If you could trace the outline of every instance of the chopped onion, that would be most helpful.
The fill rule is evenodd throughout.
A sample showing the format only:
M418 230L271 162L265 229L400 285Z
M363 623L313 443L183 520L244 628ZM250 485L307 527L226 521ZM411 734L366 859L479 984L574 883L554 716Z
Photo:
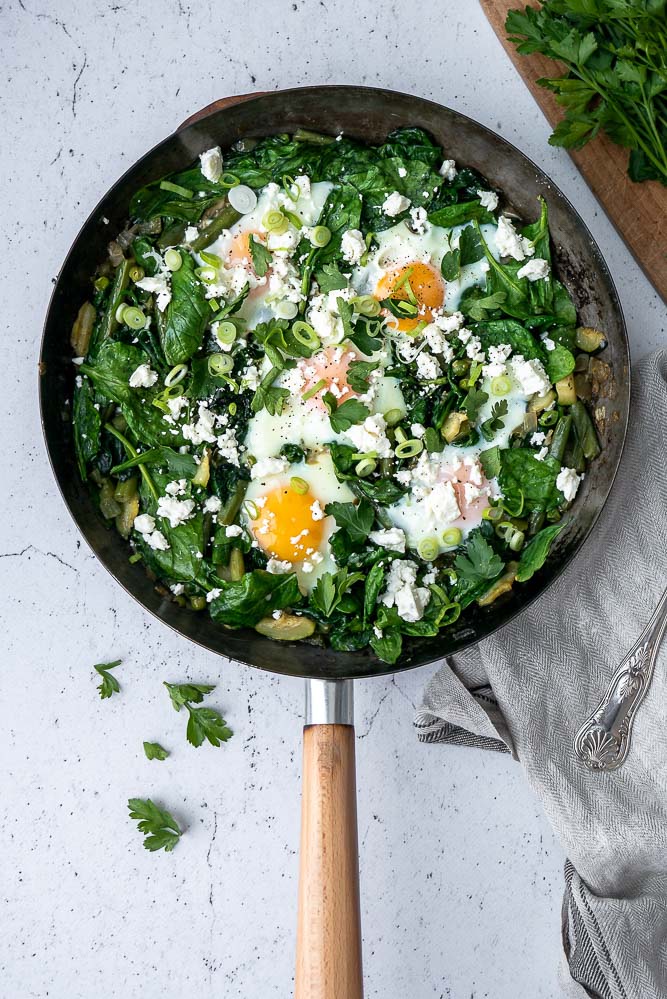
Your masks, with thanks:
M238 212L243 215L253 211L257 204L257 196L253 190L247 185L239 184L229 189L228 200L230 205Z

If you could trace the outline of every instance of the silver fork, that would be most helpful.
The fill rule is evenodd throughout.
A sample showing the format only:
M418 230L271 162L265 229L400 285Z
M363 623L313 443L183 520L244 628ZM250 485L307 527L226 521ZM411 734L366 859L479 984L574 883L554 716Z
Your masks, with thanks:
M667 593L666 589L648 624L629 653L616 670L602 699L595 710L580 728L574 740L574 746L577 757L590 769L596 771L611 771L620 767L624 762L629 751L634 718L647 692L653 673L655 661L667 624Z

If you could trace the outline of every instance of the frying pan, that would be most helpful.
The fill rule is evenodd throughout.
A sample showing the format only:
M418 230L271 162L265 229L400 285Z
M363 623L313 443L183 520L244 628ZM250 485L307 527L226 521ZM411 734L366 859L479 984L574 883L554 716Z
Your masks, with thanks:
M296 999L360 999L363 994L358 876L352 678L398 671L430 663L481 640L512 619L552 583L593 528L609 493L622 453L629 408L629 353L625 327L616 291L600 251L573 206L533 162L498 135L457 112L412 96L378 89L335 86L296 89L212 104L134 164L101 200L77 236L58 277L46 319L40 358L40 396L44 436L53 470L67 507L90 546L117 581L147 609L186 638L240 663L307 678L296 979ZM189 164L201 151L218 144L224 149L239 139L295 130L299 127L380 143L393 128L410 125L427 129L455 161L477 169L505 194L507 208L526 220L535 218L540 194L548 201L556 271L574 298L582 323L605 330L608 344L604 353L613 375L595 387L594 405L604 452L585 477L573 513L554 553L528 586L485 609L471 608L459 623L434 639L415 640L393 668L379 661L371 651L343 652L302 644L278 644L250 630L228 631L217 627L210 618L182 608L159 594L141 566L128 563L126 542L104 523L77 473L73 450L70 403L74 375L68 334L81 303L88 297L91 268L105 257L107 241L123 228L131 195L138 187Z

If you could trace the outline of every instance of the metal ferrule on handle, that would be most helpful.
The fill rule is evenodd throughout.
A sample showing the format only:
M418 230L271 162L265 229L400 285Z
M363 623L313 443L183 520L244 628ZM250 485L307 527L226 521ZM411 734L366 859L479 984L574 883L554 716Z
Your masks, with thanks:
M318 725L333 724L354 726L353 680L308 679L306 683L305 725Z

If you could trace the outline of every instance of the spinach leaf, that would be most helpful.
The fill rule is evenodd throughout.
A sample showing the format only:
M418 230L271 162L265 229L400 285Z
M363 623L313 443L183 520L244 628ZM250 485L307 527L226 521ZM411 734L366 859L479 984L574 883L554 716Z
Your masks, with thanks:
M369 499L382 506L390 506L397 502L407 491L406 487L401 486L397 482L390 478L379 478L375 480L363 479L357 479L354 486L357 492L361 493Z
M489 346L511 345L514 354L521 355L527 360L538 359L545 363L547 353L541 343L535 338L533 334L517 321L512 319L502 319L475 323L473 332L480 337L483 349L488 351Z
M372 632L369 637L369 643L376 654L382 661L392 665L397 661L401 653L403 640L400 632L397 627L386 627L380 630L379 636Z
M211 618L216 622L232 627L252 627L273 610L298 607L302 601L296 575L292 573L283 575L270 573L263 570L255 570L244 575L240 580L231 582L221 581L215 585L223 592L210 603Z
M160 577L169 581L203 583L207 571L202 557L204 546L203 518L200 512L193 517L173 529L165 518L157 518L157 528L162 532L170 546L166 551L152 549L146 542L143 535L135 534L135 543L142 553L145 563ZM149 504L145 493L142 487L145 507L155 516L155 504Z
M74 443L79 471L83 482L87 479L87 464L94 459L100 450L101 440L101 419L99 410L95 408L93 391L90 383L87 379L83 379L81 384L76 386L74 394L72 418L74 435Z
M305 451L297 445L288 443L282 446L280 450L280 456L286 458L291 463L299 463L305 461L306 455Z
M334 517L339 528L345 529L353 543L361 543L365 542L372 527L374 519L374 509L367 500L362 500L359 504L336 502L329 503L325 508L325 513Z
M544 564L554 541L564 527L563 522L543 528L531 539L521 553L516 578L518 582L524 582L530 579Z
M483 208L478 199L465 202L461 202L441 207L429 212L428 219L432 224L445 228L449 228L475 220L482 223L495 222L494 217L487 209Z
M566 348L557 343L553 350L546 352L546 370L551 382L555 383L568 376L573 372L575 365L575 359L572 353Z
M384 587L386 571L385 567L382 561L378 561L371 569L366 578L364 590L364 606L363 611L364 619L364 623L374 615L380 594Z
M465 291L462 295L459 304L459 309L465 316L477 321L483 321L489 318L487 314L501 310L507 295L503 292L496 292L487 296L479 287L473 286Z
M162 345L167 362L172 365L188 361L201 346L205 330L211 314L203 286L194 273L195 267L192 257L186 253L181 253L182 265L177 271L173 272L171 280L172 298L166 310L165 321L161 333Z
M111 469L111 473L115 475L140 465L155 466L159 469L166 470L171 479L178 479L183 478L192 479L196 472L198 467L197 463L191 454L183 454L166 446L157 446L141 452L134 458L128 459Z
M501 451L501 470L499 478L500 487L506 498L511 501L520 500L522 496L527 509L545 510L558 506L558 498L555 487L555 482L560 470L560 462L550 455L541 461L536 458L534 452L526 448L514 448Z

